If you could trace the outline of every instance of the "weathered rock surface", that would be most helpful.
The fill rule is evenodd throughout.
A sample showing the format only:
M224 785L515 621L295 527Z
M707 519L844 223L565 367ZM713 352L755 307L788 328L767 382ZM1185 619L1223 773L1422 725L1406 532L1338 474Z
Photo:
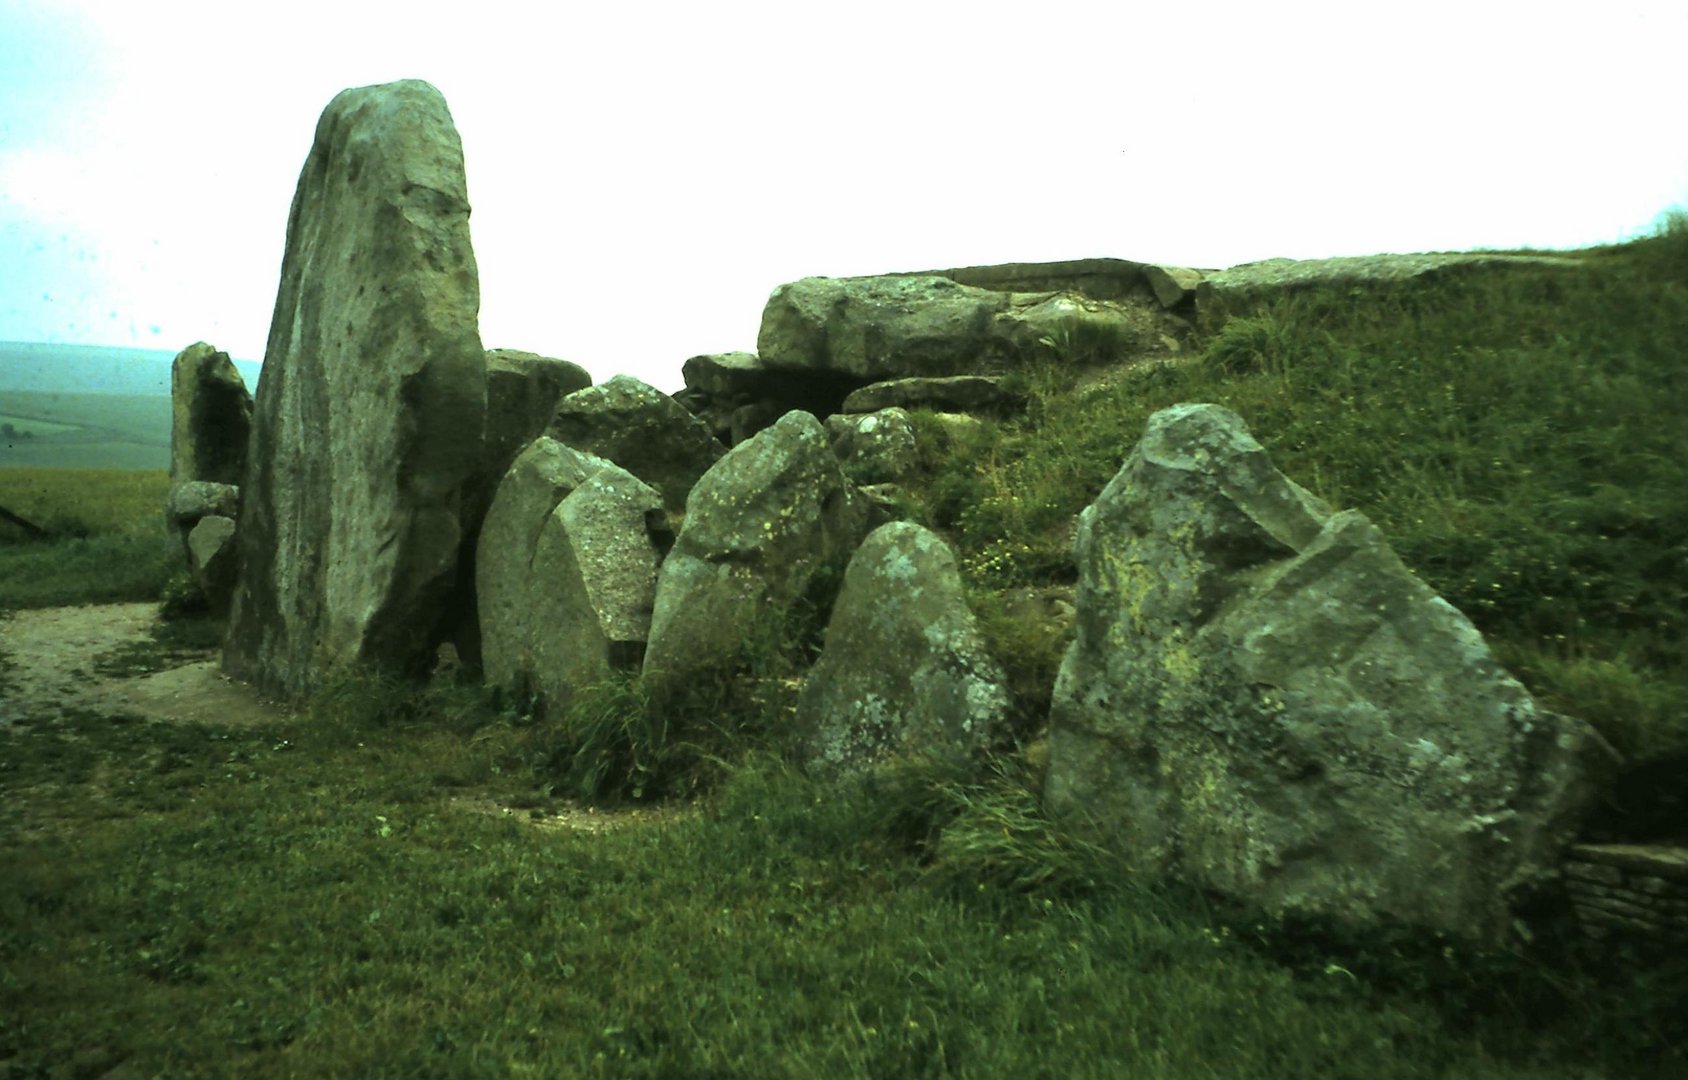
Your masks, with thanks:
M1010 308L1006 294L961 285L944 277L911 277L807 278L776 288L765 308L758 336L758 354L769 366L829 371L868 381L915 375L951 375L1001 366L1013 360L1014 347L994 331L996 317Z
M888 408L880 411L856 415L835 415L826 420L826 430L846 476L854 483L860 485L892 483L913 472L918 465L918 453L913 423L908 412L900 408Z
M724 446L736 446L767 427L792 410L803 410L821 418L838 412L843 398L861 383L857 378L824 371L788 370L772 367L753 352L698 355L687 360L681 370L686 387L674 398L699 418Z
M839 279L808 278L776 288L765 308L758 340L758 356L768 368L822 372L866 382L908 378L1000 373L1046 351L1046 340L1057 340L1062 357L1073 363L1111 361L1137 353L1164 349L1167 332L1185 325L1159 308L1137 270L1138 292L1127 299L1104 300L1072 291L1013 292L959 283L956 272Z
M870 534L851 559L826 633L825 646L798 696L796 719L808 767L820 775L839 776L862 772L888 757L911 753L943 758L973 756L1008 739L1008 697L1001 668L989 655L966 601L954 554L938 536L917 524L893 521Z
M1023 407L1025 400L1003 388L1003 378L994 376L960 375L943 377L915 377L883 381L867 385L851 393L843 402L842 409L844 413L861 413L896 407L906 409L922 408L955 413L1007 413Z
M237 579L236 522L229 516L210 515L199 519L185 539L190 571L212 611L220 614L227 611Z
M676 513L685 509L689 492L701 476L727 451L706 427L673 398L636 379L618 375L605 383L572 393L560 401L547 433L566 445L613 461L661 492L666 506Z
M460 142L442 96L425 82L407 81L343 91L324 110L290 210L281 279L255 410L252 452L242 485L241 568L224 656L225 671L285 697L308 693L333 671L354 663L389 672L417 674L432 664L457 572L463 491L482 463L487 367L477 328L479 295Z
M1196 289L1205 276L1202 271L1181 267L1151 265L1144 267L1145 278L1163 308L1174 308L1194 298Z
M1275 912L1317 913L1362 923L1389 918L1494 941L1508 931L1514 907L1552 879L1592 788L1587 772L1605 747L1585 724L1540 709L1495 660L1470 622L1405 569L1374 526L1359 512L1334 513L1278 472L1235 414L1213 405L1182 405L1156 413L1124 467L1082 517L1075 548L1080 574L1076 639L1066 655L1054 693L1047 803L1053 813L1115 833L1135 867L1174 875Z
M493 490L519 454L532 441L546 431L562 398L593 385L587 370L569 361L518 350L495 349L486 351L487 379L487 402L485 450L488 474Z
M808 413L793 411L759 434L729 451L694 487L676 543L661 568L644 671L667 681L730 668L768 618L779 618L802 602L830 602L829 592L865 532L865 509L839 467L820 422Z
M172 403L171 482L207 481L228 485L240 484L247 455L253 405L252 397L229 355L201 341L178 353L172 365Z
M199 480L174 482L167 491L165 510L166 521L172 533L185 544L188 536L201 519L211 516L218 516L234 519L238 517L240 505L240 488L233 484Z
M1573 270L1586 268L1580 260L1561 256L1470 253L1431 253L1399 255L1388 254L1307 260L1280 258L1239 265L1206 275L1196 287L1195 298L1198 326L1206 333L1214 332L1230 318L1243 314L1263 299L1314 286L1346 286L1363 289L1416 279L1428 279L1451 271L1472 269L1491 270L1518 267L1549 267Z
M500 485L482 530L476 576L484 672L488 684L533 697L544 711L562 711L578 690L603 680L614 670L637 670L648 635L658 567L670 537L660 494L621 467L542 436L521 453Z
M1580 925L1589 936L1602 939L1614 935L1637 938L1666 949L1688 943L1688 848L1670 845L1579 844L1572 847L1564 867L1567 890Z
M475 553L483 521L500 482L519 453L546 430L562 397L591 385L591 375L573 362L518 350L498 349L486 351L487 414L481 464L465 490L461 519L462 533L457 589L453 598L449 635L463 667L471 672L480 669L481 655L475 591Z

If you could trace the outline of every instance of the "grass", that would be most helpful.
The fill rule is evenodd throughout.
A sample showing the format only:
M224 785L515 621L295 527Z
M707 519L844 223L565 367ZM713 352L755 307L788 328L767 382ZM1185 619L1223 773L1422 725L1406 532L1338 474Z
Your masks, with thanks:
M1573 1076L1587 1063L1631 1074L1669 1064L1660 1040L1683 1037L1665 988L1648 999L1596 967L1545 975L1516 958L1401 959L1235 920L1194 898L1159 892L1109 873L1105 854L1053 834L1012 765L985 781L912 765L845 799L766 756L750 756L695 811L596 832L531 827L550 813L508 722L465 734L464 713L438 702L433 713L337 710L265 731L230 731L81 715L0 735L8 814L0 822L9 886L0 899L0 1056L11 1075L94 1074L125 1064L142 1074L209 1075L1008 1076ZM532 808L500 817L462 810L450 797L474 792Z
M1529 952L1480 952L1402 927L1359 936L1330 925L1267 923L1205 897L1122 875L1111 852L1057 831L1040 814L1036 766L1011 756L981 775L911 761L842 790L816 786L777 755L792 675L814 651L814 626L769 626L743 677L677 689L613 682L549 717L467 685L421 688L359 677L333 684L300 716L260 729L219 729L86 714L0 729L0 1075L743 1076L1567 1077L1688 1075L1688 963L1680 956L1545 934ZM1065 641L1057 626L1013 616L1010 589L1071 582L1070 521L1118 468L1152 409L1181 400L1217 400L1241 412L1289 476L1380 521L1410 564L1476 619L1508 663L1551 703L1589 717L1636 759L1665 760L1684 740L1684 404L1681 362L1688 349L1688 231L1582 256L1588 272L1486 274L1366 299L1309 293L1247 313L1182 365L1111 373L1080 391L1056 362L1017 375L1032 404L1023 420L949 433L929 417L919 420L928 473L909 487L909 509L953 538L986 633L1005 660L1029 737ZM0 561L33 550L64 603L110 587L103 568L77 584L77 545L124 536L127 525L94 475L32 478L76 526L51 544L0 546ZM142 669L216 634L203 618L119 661ZM659 804L650 816L581 813L581 801ZM132 510L155 523L163 483Z
M1349 290L1304 291L1261 306L1226 325L1192 362L1131 371L1075 394L1061 355L1019 376L1033 403L1025 419L965 434L961 446L929 419L917 426L933 468L919 494L927 520L952 535L969 578L982 590L1071 580L1070 522L1116 472L1152 411L1182 401L1214 401L1239 411L1285 473L1339 507L1359 507L1381 526L1408 565L1474 621L1535 693L1553 707L1588 719L1627 757L1645 759L1688 751L1688 499L1688 378L1688 219L1676 218L1655 238L1583 255L1576 268L1489 270L1351 295Z
M167 539L162 512L168 488L168 473L152 471L100 470L0 469L0 505L48 531L48 542L32 540L15 527L0 521L0 609L156 599L181 563L180 551Z

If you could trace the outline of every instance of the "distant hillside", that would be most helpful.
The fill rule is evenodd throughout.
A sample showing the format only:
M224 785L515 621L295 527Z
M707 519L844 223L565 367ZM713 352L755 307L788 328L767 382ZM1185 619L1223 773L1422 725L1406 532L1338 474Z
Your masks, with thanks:
M0 396L11 390L56 393L144 395L170 395L170 366L176 353L171 351L43 343L0 342ZM234 361L250 388L255 391L261 365L252 361Z
M165 469L169 467L171 352L149 350L37 343L0 342L0 468ZM236 360L236 364L249 387L256 388L260 364Z

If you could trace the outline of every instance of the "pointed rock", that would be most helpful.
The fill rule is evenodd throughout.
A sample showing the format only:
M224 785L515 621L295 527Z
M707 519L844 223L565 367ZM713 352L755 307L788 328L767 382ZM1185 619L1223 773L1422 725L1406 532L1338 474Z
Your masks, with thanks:
M644 671L670 681L733 667L766 618L779 616L833 584L865 532L865 508L843 474L819 422L809 413L792 411L769 428L729 451L695 486L675 546L661 567Z
M827 630L824 649L807 677L797 703L796 723L809 769L830 778L864 771L890 756L912 753L958 759L977 754L1008 739L1008 698L1003 671L989 655L966 602L955 556L937 535L914 523L894 522L874 530L852 557Z
M541 436L521 453L500 485L482 532L476 575L484 668L487 684L535 697L541 708L555 714L566 708L577 691L606 679L613 670L637 670L648 637L665 516L658 492L615 464Z
M1075 547L1080 572L1076 634L1054 688L1046 800L1052 813L1114 832L1137 869L1163 871L1275 913L1320 914L1362 924L1395 919L1493 943L1507 935L1515 906L1552 880L1591 791L1588 769L1608 751L1586 724L1542 710L1498 664L1468 620L1405 569L1374 525L1356 511L1336 513L1278 472L1236 414L1214 405L1180 405L1154 414L1136 450L1081 520Z

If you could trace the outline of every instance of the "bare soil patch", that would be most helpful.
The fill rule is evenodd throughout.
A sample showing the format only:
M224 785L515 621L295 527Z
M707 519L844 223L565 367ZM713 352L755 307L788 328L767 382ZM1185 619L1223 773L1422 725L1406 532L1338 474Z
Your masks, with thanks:
M195 655L187 662L142 676L101 673L99 661L120 649L147 644L158 621L158 603L126 603L17 611L0 623L0 652L10 660L0 696L0 724L49 719L73 710L134 715L149 720L250 727L277 722L292 715L287 706L268 700L250 686L226 678L210 652Z

